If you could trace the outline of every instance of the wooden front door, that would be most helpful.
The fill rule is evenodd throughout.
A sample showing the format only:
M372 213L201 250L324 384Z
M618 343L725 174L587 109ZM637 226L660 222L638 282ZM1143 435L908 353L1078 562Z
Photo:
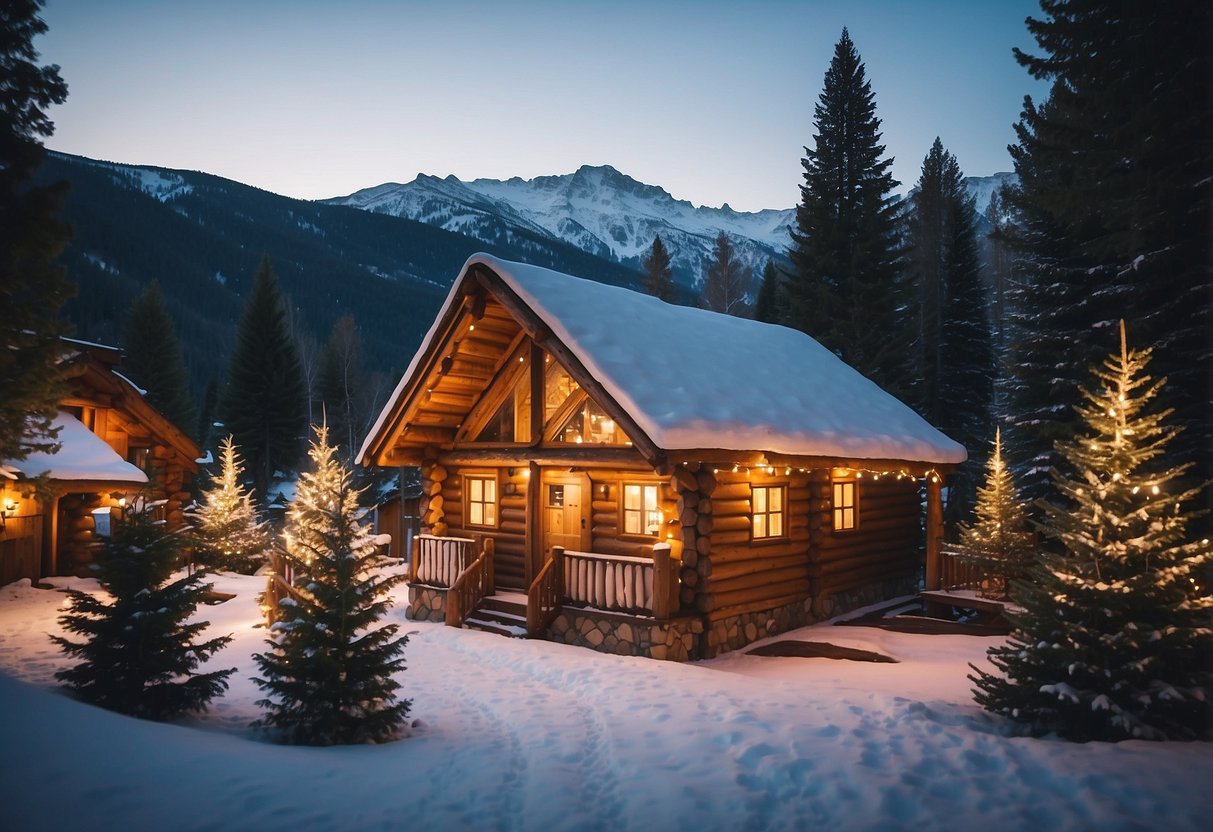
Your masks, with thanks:
M583 474L545 474L542 480L539 498L543 532L540 556L540 566L551 558L552 547L559 546L569 550L588 551L590 542L590 485L588 477Z

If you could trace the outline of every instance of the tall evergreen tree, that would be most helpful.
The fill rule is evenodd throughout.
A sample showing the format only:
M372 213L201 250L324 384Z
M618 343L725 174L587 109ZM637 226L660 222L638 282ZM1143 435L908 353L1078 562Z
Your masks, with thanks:
M937 137L924 161L907 219L909 301L914 312L915 348L914 405L923 416L972 450L980 445L987 434L990 415L994 361L976 233L976 212L973 199L967 194L960 165Z
M67 188L67 182L39 188L30 183L45 154L40 140L53 134L53 125L46 112L51 105L64 103L68 92L56 66L40 66L33 40L48 29L38 16L41 0L12 0L0 6L0 200L0 342L4 348L0 350L0 459L24 459L32 450L49 451L57 447L51 426L63 393L56 368L64 350L59 339L70 331L59 310L74 291L57 259L71 237L69 228L58 216Z
M1078 374L1097 359L1100 336L1120 316L1131 316L1143 341L1154 344L1156 369L1170 380L1165 398L1175 406L1177 423L1186 428L1167 452L1196 462L1193 481L1213 479L1213 234L1213 65L1210 44L1213 3L1185 4L1182 15L1167 3L1042 0L1043 18L1027 20L1041 54L1014 53L1032 76L1053 81L1047 100L1039 105L1026 98L1012 152L1020 184L1008 194L1016 225L1010 239L1022 261L1023 290L1016 295L1013 339L1015 382L1011 390L1017 455L1023 465L1041 473L1057 463L1053 441L1072 431ZM1047 483L1024 480L1030 494L1043 494Z
M99 557L101 587L109 593L109 602L77 590L70 591L70 608L58 621L70 633L85 636L83 643L52 635L52 640L80 663L54 674L83 700L120 713L160 720L203 710L210 700L228 688L227 678L236 668L198 673L199 665L232 640L230 635L198 641L208 622L190 621L211 585L203 583L203 571L172 580L172 572L180 565L181 535L167 532L162 524L153 521L147 511L131 510L118 527Z
M316 385L317 398L322 402L324 416L334 445L341 451L341 455L350 465L360 447L369 406L364 375L361 333L352 315L345 315L336 322L322 351Z
M782 318L781 311L784 305L780 285L780 278L778 270L772 261L768 260L763 272L761 283L754 307L754 319L768 323L780 323Z
M236 345L231 356L221 409L222 420L244 453L253 482L256 499L264 501L275 471L291 472L298 463L305 426L307 395L297 351L290 337L279 288L267 258L263 257L238 327Z
M204 448L212 447L215 418L217 414L219 403L219 385L217 379L213 376L208 379L199 413L196 435L200 444Z
M1095 371L1100 389L1082 391L1077 435L1057 444L1066 469L1054 469L1053 480L1062 500L1046 505L1044 531L1059 541L1061 553L1045 556L1032 584L1022 584L1015 597L1025 612L1011 616L1014 629L1007 644L988 651L999 674L976 671L977 703L1026 724L1033 733L1054 732L1074 740L1165 739L1213 739L1213 637L1209 624L1213 593L1196 583L1211 555L1208 542L1189 542L1187 506L1198 493L1180 483L1190 463L1171 465L1165 453L1178 431L1165 423L1172 411L1157 411L1150 403L1166 383L1144 374L1152 350L1127 351L1122 322L1121 349Z
M1035 536L1030 529L1025 511L1010 471L1002 458L1001 431L997 429L993 453L987 462L985 483L977 489L976 521L972 524L961 523L957 543L943 544L944 552L978 567L989 579L988 593L997 597L1008 598L1012 582L1027 579L1035 563Z
M254 572L266 561L266 550L270 544L270 535L264 521L259 521L250 495L241 483L243 468L237 449L229 434L220 444L220 473L202 495L202 504L191 514L190 519L195 525L196 559L205 565L250 574Z
M805 148L802 200L797 209L790 253L796 272L789 288L789 323L807 333L890 392L903 397L907 388L906 329L899 289L901 254L898 230L898 210L893 190L898 184L889 171L893 159L881 158L884 153L874 94L849 33L844 29L835 49L814 114L814 146Z
M285 742L322 745L386 741L395 737L412 703L395 696L401 685L392 677L406 668L402 654L408 636L396 638L398 624L378 626L391 604L387 591L403 579L403 573L384 574L385 562L371 541L349 470L336 459L325 428L320 426L309 453L314 469L301 475L297 496L289 511L284 535L286 560L293 568L298 599L284 599L266 653L253 656L264 678L253 680L269 696L257 703L266 713L255 725L276 731Z
M153 280L131 305L124 322L122 373L146 391L146 400L188 435L192 435L197 415L188 387L186 370L175 326L166 306L158 281Z
M648 294L667 302L674 302L676 295L670 257L660 235L655 235L650 251L642 263L642 267L645 277L645 290Z
M741 317L748 317L750 310L748 295L753 281L752 270L738 259L726 234L721 230L715 241L713 255L702 286L701 305L707 309Z

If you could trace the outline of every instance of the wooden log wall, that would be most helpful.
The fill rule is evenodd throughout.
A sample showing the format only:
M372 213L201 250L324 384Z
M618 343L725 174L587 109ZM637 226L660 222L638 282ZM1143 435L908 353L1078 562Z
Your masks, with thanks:
M811 494L808 474L794 469L790 471L759 469L733 471L722 469L716 473L717 483L710 500L712 521L710 533L710 598L702 611L708 614L709 620L718 620L763 609L769 609L809 597L810 591L809 559ZM787 501L784 514L784 535L777 539L753 541L751 490L755 486L785 486Z
M491 538L495 545L495 569L497 586L523 590L528 588L526 565L528 548L526 499L528 482L528 467L524 464L514 467L512 477L507 468L464 468L440 465L436 461L431 467L422 466L422 524L429 525L432 517L446 529L442 534L476 539ZM463 472L496 472L498 493L498 523L495 529L466 526L464 520Z
M623 534L622 489L625 483L654 484L659 486L658 496L664 522L677 517L677 495L668 481L656 478L651 471L634 471L607 469L591 469L586 472L590 478L592 499L591 508L591 536L590 551L595 553L633 557L651 557L653 545L658 542L678 543L677 526L664 523L659 537L628 535ZM674 533L674 539L667 539L670 533Z
M857 480L857 524L854 530L834 532L832 526L832 485L828 471L814 471L811 476L810 486L817 509L810 518L811 556L809 570L814 596L822 596L876 582L904 578L916 572L922 535L920 522L921 506L918 481L912 478L898 479L894 476L884 476L877 480L868 475Z

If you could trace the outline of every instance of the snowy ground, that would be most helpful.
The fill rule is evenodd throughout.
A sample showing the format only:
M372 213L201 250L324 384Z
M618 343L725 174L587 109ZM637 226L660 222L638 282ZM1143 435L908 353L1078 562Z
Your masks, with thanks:
M236 639L212 664L239 667L231 689L206 715L172 725L141 722L76 703L54 689L53 671L64 663L49 639L66 596L21 585L0 586L0 830L355 829L635 830L850 829L1207 829L1213 806L1213 744L1077 744L1009 737L1006 726L971 703L965 665L982 661L992 638L898 634L863 628L812 626L784 636L873 650L897 658L899 665L731 654L713 661L684 665L602 655L583 649L404 621L400 603L392 614L412 634L402 681L417 723L406 740L384 745L317 749L275 746L247 728L258 713L250 654L263 648L255 597L260 579L221 574L215 587L238 598L200 611L217 634L232 633ZM61 581L88 589L92 581Z

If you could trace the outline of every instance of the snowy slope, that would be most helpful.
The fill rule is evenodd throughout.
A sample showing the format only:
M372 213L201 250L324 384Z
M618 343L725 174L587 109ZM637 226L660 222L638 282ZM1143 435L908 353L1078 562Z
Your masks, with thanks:
M968 662L987 668L986 649L1000 639L949 635L914 635L824 624L789 632L783 638L832 643L890 655L897 664L731 655L687 665L607 655L551 642L516 639L403 619L404 585L389 616L410 635L401 692L413 700L411 736L391 744L317 748L275 746L248 728L259 714L251 653L265 649L257 600L264 578L220 574L215 588L237 597L198 613L212 624L202 637L233 634L234 642L211 659L212 668L236 667L231 688L206 714L169 725L139 721L80 704L54 689L53 673L66 662L50 640L65 595L18 584L0 587L0 755L0 828L10 832L41 830L316 830L347 829L485 830L834 830L1169 830L1205 830L1213 805L1208 780L1213 754L1209 743L1076 743L1011 737L1007 722L980 710L971 699ZM97 593L96 582L61 578L53 581Z
M508 180L479 179L464 183L451 175L444 179L422 175L409 184L388 183L327 201L418 220L494 243L503 233L539 233L567 242L588 252L637 267L659 233L670 251L678 282L688 286L697 284L706 268L716 236L722 231L729 235L740 257L760 273L767 260L783 258L789 239L788 226L794 219L794 209L735 212L727 204L719 208L697 207L684 200L678 200L660 187L644 184L608 166L583 166L572 174Z

